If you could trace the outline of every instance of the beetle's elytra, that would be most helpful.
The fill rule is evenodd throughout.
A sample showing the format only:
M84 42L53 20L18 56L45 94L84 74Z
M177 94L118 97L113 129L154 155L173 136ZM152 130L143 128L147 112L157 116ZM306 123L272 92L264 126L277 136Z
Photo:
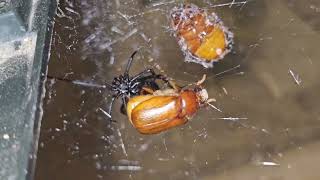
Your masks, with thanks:
M171 20L171 24L173 28L179 44L186 57L185 60L188 61L198 63L202 65L207 68L209 67L213 67L213 63L221 59L228 53L231 51L233 43L233 33L229 31L215 13L209 15L205 10L200 8L193 4L184 4L180 6L172 9L170 16Z
M207 91L199 86L194 87L196 88L180 89L167 89L154 91L152 94L146 95L142 95L133 97L128 101L127 106L127 113L129 120L138 131L143 134L153 134L161 132L166 130L186 123L197 111L200 107L209 101Z

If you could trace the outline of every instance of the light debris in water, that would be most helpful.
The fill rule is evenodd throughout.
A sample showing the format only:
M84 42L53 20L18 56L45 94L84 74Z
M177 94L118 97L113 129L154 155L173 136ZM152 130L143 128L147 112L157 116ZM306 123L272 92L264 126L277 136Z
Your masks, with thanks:
M225 87L222 87L223 90L226 95L228 95L228 93Z
M216 110L220 112L222 112L222 110L215 106L210 103L207 103L209 106Z
M112 40L109 42L99 45L100 49L108 49L109 52L112 52L112 50L111 46L121 41L122 42L123 42L138 32L138 30L139 29L135 28L133 29L127 33L122 37L117 39Z
M230 8L234 5L242 5L242 7L249 2L249 0L247 1L242 1L236 2L236 0L232 0L232 2L219 4L211 5L209 6L214 8L217 7L229 6Z
M261 162L257 162L257 165L270 166L280 166L280 164L274 162L268 161L265 161Z
M115 57L113 53L111 53L109 63L111 65L113 65L115 60Z
M143 152L147 150L152 142L153 142L150 138L149 140L142 144L138 150L139 152Z
M262 128L261 129L255 126L249 125L245 123L238 121L241 120L248 120L248 118L244 117L245 118L235 117L225 117L223 118L213 118L216 119L227 120L232 121L238 123L243 127L252 129L253 130L263 132L264 134L268 134L269 136L270 132L266 129Z
M225 74L235 70L241 67L240 63L239 65L237 65L233 67L218 73L210 76L206 79L208 80L216 77L219 77ZM245 73L243 72L237 72L239 73L235 73L235 75L242 75Z
M125 33L117 27L116 26L112 26L111 29L111 31L115 32L121 35L124 35Z
M143 169L142 166L111 166L111 170L124 171L139 171Z
M248 118L232 117L225 117L223 118L217 118L215 119L227 120L234 121L243 120L247 120Z
M174 1L170 1L166 2L157 2L152 4L151 6L154 7L164 5L166 5L171 4L176 2Z
M236 66L235 66L231 68L216 74L215 75L215 76L219 76L234 70L240 68L241 66L242 65L238 65Z
M75 80L71 82L74 84L88 87L102 88L106 88L106 86L104 85L90 83L82 81Z
M119 164L124 165L136 165L136 167L139 163L139 161L134 161L125 159L121 159L117 162L119 162Z
M110 114L105 111L101 108L97 109L99 110L108 117L111 118L112 118Z
M129 32L123 37L121 39L122 43L124 41L139 31L137 30L139 29L135 28L133 29Z
M66 10L74 14L75 14L80 17L80 14L73 9L69 7L65 7Z
M301 85L302 81L302 80L299 75L300 74L298 74L294 72L290 69L289 68L289 73L292 77L297 85Z
M127 157L128 155L123 141L121 132L120 132L119 128L117 128L117 132L119 137L120 137L120 145L125 156Z
M9 134L4 134L3 137L3 139L7 140L11 138L10 137Z
M142 33L139 33L142 38L148 43L151 41L151 38L147 37L145 33L141 32Z
M243 127L252 129L253 130L263 132L265 134L269 134L267 135L271 134L268 130L263 128L261 129L255 126L252 126L242 122L239 121L242 120L248 120L248 118L246 117L224 117L220 118L211 118L215 120L217 119L222 120L234 121L232 122L238 123Z

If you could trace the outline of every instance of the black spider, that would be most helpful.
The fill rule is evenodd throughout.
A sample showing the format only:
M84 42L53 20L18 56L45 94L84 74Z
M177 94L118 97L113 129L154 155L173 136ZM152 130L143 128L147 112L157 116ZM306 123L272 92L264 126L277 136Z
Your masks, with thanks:
M163 75L159 74L156 74L153 69L150 68L143 71L133 76L129 76L129 71L131 67L133 59L133 58L137 52L136 50L130 57L129 59L124 73L114 78L111 84L112 85L107 84L110 88L112 92L112 97L108 110L109 117L113 117L111 115L112 111L112 107L115 100L116 99L121 97L122 101L122 106L121 110L125 115L126 104L130 97L140 94L143 88L144 87L148 87L154 90L160 89L157 83L156 82L157 79L161 80L167 83L169 82L167 78Z
M166 83L169 83L169 80L165 76L160 74L156 74L152 68L146 69L139 73L133 76L129 76L129 71L131 67L133 58L138 51L134 51L130 57L126 66L124 73L114 78L110 85L108 82L104 85L100 85L90 84L79 81L70 80L65 78L59 78L48 76L46 78L61 80L71 82L75 84L93 87L104 88L110 89L112 98L108 108L107 112L101 109L110 119L112 122L112 108L113 104L116 99L121 98L122 100L121 112L125 115L126 109L126 105L130 97L138 95L143 91L143 87L147 87L153 90L157 90L160 88L156 82L157 79L161 80Z

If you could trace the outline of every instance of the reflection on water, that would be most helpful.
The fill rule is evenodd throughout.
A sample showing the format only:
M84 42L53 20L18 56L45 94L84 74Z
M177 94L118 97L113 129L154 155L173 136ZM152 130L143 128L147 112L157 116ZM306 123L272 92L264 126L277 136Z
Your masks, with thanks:
M199 80L206 73L208 77L205 85L210 95L218 101L214 104L221 109L222 113L209 108L201 109L191 122L161 134L148 136L139 134L131 125L125 116L120 113L120 102L115 103L113 116L117 123L111 124L99 108L106 108L110 99L107 91L73 85L63 82L48 82L37 164L36 179L162 179L223 179L225 174L242 179L287 179L292 176L293 171L304 179L308 178L304 171L298 172L293 166L300 167L299 163L303 164L303 157L309 158L310 147L318 149L318 146L306 145L318 142L320 124L319 99L318 92L320 88L317 77L319 77L318 62L320 55L317 45L320 39L317 25L320 21L312 11L320 8L319 3L311 0L252 0L242 6L226 6L212 9L213 4L225 3L231 1L190 1L211 11L215 11L233 31L235 35L235 50L211 69L204 69L201 65L185 63L181 52L168 27L168 15L171 8L181 1L142 0L138 1L112 0L113 1L85 0L77 1L65 0L60 3L57 16L49 71L50 75L103 84L122 72L129 56L137 48L141 47L130 73L135 74L147 67L153 67L161 70L182 85ZM245 169L247 174L255 174L256 176L235 175ZM270 168L276 169L277 174L270 173ZM317 180L320 176L317 172L313 172ZM299 153L290 153L298 149ZM298 155L302 158L296 159Z

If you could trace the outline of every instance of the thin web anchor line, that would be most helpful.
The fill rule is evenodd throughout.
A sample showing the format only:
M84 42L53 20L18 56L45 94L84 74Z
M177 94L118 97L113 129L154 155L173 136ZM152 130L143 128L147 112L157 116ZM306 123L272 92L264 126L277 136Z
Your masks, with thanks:
M220 4L213 5L209 6L215 8L216 7L220 7L227 6L232 7L232 5L245 5L245 4L249 2L247 1L243 1L237 2L234 0L232 2Z

